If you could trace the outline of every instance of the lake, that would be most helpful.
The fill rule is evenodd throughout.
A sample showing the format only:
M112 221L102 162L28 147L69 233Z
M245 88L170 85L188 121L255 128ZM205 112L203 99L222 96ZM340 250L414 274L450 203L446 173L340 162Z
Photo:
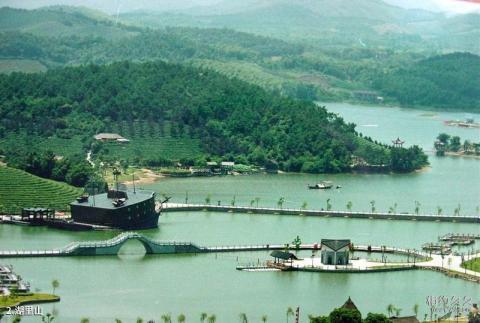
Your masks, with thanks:
M389 303L402 308L402 315L412 315L415 303L420 305L420 318L429 311L426 302L428 296L466 297L480 303L480 287L475 284L428 271L412 271L388 273L354 274L259 272L254 273L235 271L235 265L267 260L267 252L224 254L161 256L145 256L141 244L132 240L122 247L120 256L114 257L12 259L6 261L35 288L49 292L51 279L58 279L61 285L58 291L62 298L61 303L43 306L46 311L57 310L59 322L79 322L81 317L90 317L92 322L113 322L116 317L130 323L138 317L160 321L161 314L171 313L174 318L180 313L185 313L188 322L199 322L200 312L215 313L219 322L237 322L239 313L245 312L251 322L258 322L263 314L268 315L268 322L285 322L286 308L300 306L302 322L308 322L308 314L327 314L335 307L341 306L350 295L365 317L368 312L385 312ZM166 179L142 187L172 196L172 201L204 202L208 195L214 203L230 204L234 198L236 205L247 205L258 196L260 206L275 206L280 197L285 197L287 207L299 207L306 201L309 208L325 208L328 198L335 209L346 209L346 203L351 200L354 210L370 210L370 202L375 201L376 210L383 211L396 204L398 212L413 212L416 201L420 202L420 213L434 213L439 205L445 213L450 213L460 204L462 214L474 214L480 202L480 160L446 157L440 158L429 153L431 167L413 174L349 174L327 175L289 174ZM160 219L160 228L142 233L158 240L192 241L200 245L289 243L299 234L303 242L317 242L324 238L349 238L356 244L367 244L419 248L422 243L436 241L439 235L451 232L479 233L479 226L474 224L399 221L197 212L165 213ZM417 144L430 153L435 138L441 131L479 142L479 130L446 127L442 120L466 118L464 113L430 112L408 109L328 103L327 108L339 114L347 121L356 123L359 132L386 143L398 137L406 141L406 145ZM107 239L117 232L83 232L75 233L30 227L5 226L0 226L0 249L36 249L60 247L74 240ZM307 189L307 184L329 179L343 188L324 191Z

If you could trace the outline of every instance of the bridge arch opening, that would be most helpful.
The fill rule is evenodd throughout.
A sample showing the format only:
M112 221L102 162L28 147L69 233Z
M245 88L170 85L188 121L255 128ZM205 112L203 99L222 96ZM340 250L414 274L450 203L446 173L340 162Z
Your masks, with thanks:
M141 257L145 256L148 252L148 251L143 241L142 241L138 239L128 239L122 243L122 245L118 251L117 255L123 258L126 257Z

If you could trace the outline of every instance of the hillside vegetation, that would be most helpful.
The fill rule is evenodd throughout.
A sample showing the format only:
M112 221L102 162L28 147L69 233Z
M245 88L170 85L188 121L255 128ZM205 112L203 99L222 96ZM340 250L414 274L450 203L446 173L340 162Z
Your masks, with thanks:
M56 36L100 36L104 38L113 39L133 35L137 32L137 28L120 25L116 24L106 16L96 15L91 11L85 9L56 6L33 10L16 9L7 7L0 8L0 31L18 31L25 32L41 36L47 36L51 37Z
M406 90L404 83L414 89L424 86L423 75L403 82L404 76L398 73L404 69L406 75L427 58L425 54L359 46L347 48L330 48L326 42L292 43L277 39L224 29L208 29L172 27L155 30L148 30L116 24L112 26L122 37L111 37L111 33L101 31L104 25L110 26L112 22L104 19L96 20L91 13L83 18L89 22L89 28L83 28L82 21L72 20L72 27L80 31L72 35L51 37L40 34L25 33L23 26L32 24L31 20L38 16L38 22L49 18L56 23L61 16L68 20L69 15L83 16L84 12L78 9L61 7L32 11L19 10L23 13L18 15L17 28L3 29L8 31L0 32L0 70L7 72L17 70L32 71L68 65L103 64L126 60L138 62L159 60L202 67L207 67L230 77L235 77L294 98L325 101L360 100L353 94L361 90L375 90L379 96L385 97L385 102L393 104L438 106L438 100L430 100L431 93L426 98L423 92ZM447 67L434 66L442 78L442 82L450 84L449 91L453 92L453 97L466 96L465 100L453 100L454 104L448 104L451 109L479 109L469 97L471 93L461 92L465 80L476 78L475 69L470 70L462 67L462 62L451 59ZM45 10L50 14L45 17ZM15 9L0 9L11 11Z
M82 190L68 185L67 184L41 178L30 174L20 170L4 166L0 166L0 213L18 213L22 207L46 207L53 208L57 210L68 210L68 204L82 194Z
M143 11L128 12L120 16L127 22L152 27L175 26L226 28L285 39L313 43L320 43L324 46L339 48L352 47L404 49L423 50L469 51L480 54L480 45L478 41L480 15L476 14L449 17L442 14L421 10L409 10L390 5L380 0L315 0L298 0L294 2L287 0L259 0L236 1L225 0L213 5L167 12Z
M471 110L480 111L480 56L467 53L456 53L442 56L433 57L419 62L406 67L393 70L379 77L375 81L375 87L388 95L388 96L397 98L401 104L415 106L431 106L454 109L456 107L463 107Z
M357 135L354 124L346 124L341 118L310 102L293 100L270 92L236 79L230 79L212 71L159 62L139 64L122 62L101 66L95 65L57 69L41 74L13 74L0 76L0 135L7 137L12 133L24 133L28 136L68 138L84 137L84 147L88 148L93 140L91 136L111 128L111 124L125 124L153 125L142 131L148 136L155 137L148 132L167 128L172 137L199 142L201 154L191 163L202 164L209 158L221 157L244 164L248 163L290 171L318 172L338 172L349 171L352 164L352 154L368 162L390 166L395 171L410 171L426 165L426 157L419 148L393 150L389 147L379 145ZM95 153L108 155L103 145L92 145ZM6 149L7 159L16 155L14 150ZM167 154L158 154L157 159L167 159ZM69 163L73 172L76 168L75 163ZM35 149L35 143L28 148ZM143 162L149 162L145 155ZM46 171L55 173L48 167Z

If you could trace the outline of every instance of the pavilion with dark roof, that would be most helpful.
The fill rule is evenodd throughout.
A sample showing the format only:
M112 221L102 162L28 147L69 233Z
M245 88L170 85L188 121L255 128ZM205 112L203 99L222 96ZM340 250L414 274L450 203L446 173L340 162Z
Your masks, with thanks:
M282 251L276 250L272 252L271 255L274 259L274 263L280 262L281 261L286 262L284 261L289 261L298 260L298 258L292 253L284 251Z
M349 261L349 251L351 243L349 239L344 239L340 240L336 239L321 239L321 260L322 264L327 265L348 265Z
M344 304L343 304L341 308L347 309L350 310L354 310L358 311L358 309L354 303L351 299L350 296Z

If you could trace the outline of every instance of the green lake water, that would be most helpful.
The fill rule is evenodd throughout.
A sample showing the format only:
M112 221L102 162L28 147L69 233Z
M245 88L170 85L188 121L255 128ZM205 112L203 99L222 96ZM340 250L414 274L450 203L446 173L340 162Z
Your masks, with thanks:
M238 272L235 265L267 260L267 252L256 252L213 255L144 256L141 244L133 241L124 245L118 257L11 259L5 261L36 288L50 292L50 281L55 278L62 284L58 291L63 300L54 306L58 314L57 322L79 322L81 317L89 317L92 322L112 322L116 317L131 323L138 317L159 321L161 313L171 313L173 317L184 312L188 322L199 322L200 312L215 313L219 322L238 322L238 313L246 312L251 322L259 322L262 315L268 315L268 322L285 322L286 308L300 306L302 322L307 322L307 314L326 314L341 304L350 296L365 316L369 311L384 312L390 302L403 309L402 314L411 315L413 304L419 304L421 317L429 311L426 302L428 296L468 297L480 303L480 289L479 285L427 271L414 271L367 274L286 273L280 272ZM280 196L286 199L285 207L299 207L305 200L310 208L326 208L326 199L330 199L334 209L344 209L347 202L352 201L354 210L370 210L370 201L375 200L376 210L384 210L396 203L398 212L414 212L414 200L421 203L420 212L434 212L439 204L447 214L460 204L462 214L474 214L480 202L480 160L447 157L438 158L430 154L431 167L419 173L402 175L372 174L313 175L295 174L213 177L208 178L163 179L144 188L171 195L174 201L183 202L187 193L189 202L203 202L209 194L213 203L229 204L234 197L237 205L247 205L256 197L260 197L259 206L275 206ZM305 242L318 242L323 238L350 238L354 243L419 248L423 243L435 241L439 235L451 232L479 233L479 225L471 224L375 220L196 212L163 213L159 229L144 231L145 235L160 240L192 241L200 245L228 245L291 242L297 234ZM433 116L424 111L392 108L366 107L343 104L328 104L329 109L340 114L348 121L356 123L359 131L385 143L399 136L408 144L417 144L430 151L434 138L442 131L475 141L480 141L478 130L444 127L442 120L466 118L463 113L438 113ZM0 249L40 249L60 247L74 240L105 239L115 236L116 232L97 232L75 233L54 230L0 225ZM343 187L339 190L317 191L307 190L307 184L328 178ZM51 311L54 305L44 305L45 311ZM480 248L478 241L474 248Z

